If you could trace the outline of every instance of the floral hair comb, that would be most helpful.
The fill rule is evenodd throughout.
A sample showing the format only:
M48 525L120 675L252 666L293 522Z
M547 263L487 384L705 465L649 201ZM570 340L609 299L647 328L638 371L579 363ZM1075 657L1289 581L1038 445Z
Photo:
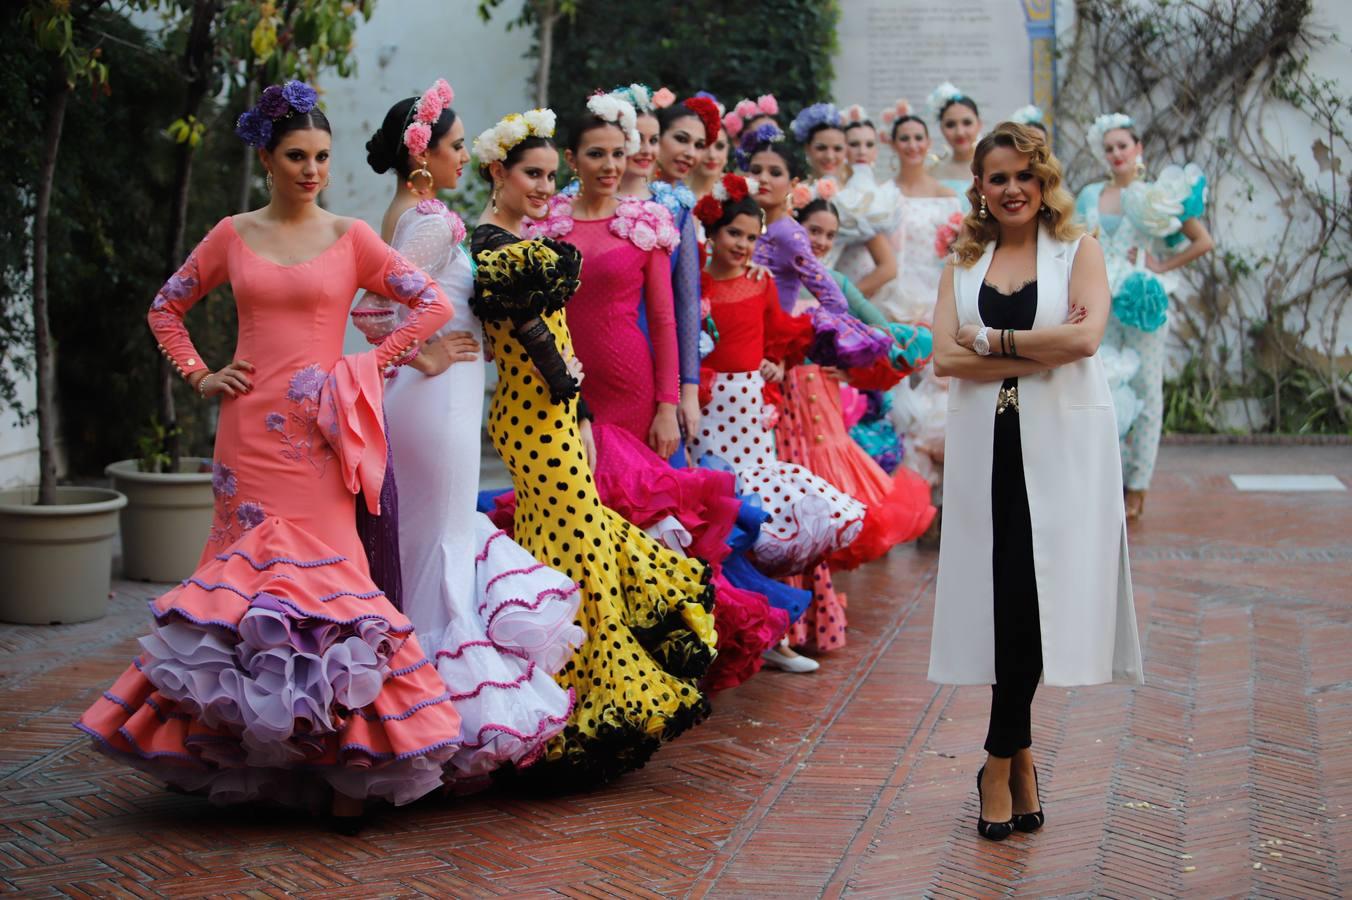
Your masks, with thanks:
M503 118L494 126L481 133L474 141L473 153L483 164L504 160L513 147L529 137L551 138L555 135L556 115L550 108L537 108L522 114L513 113Z
M403 134L403 143L411 156L421 156L426 153L431 141L432 129L444 110L450 106L454 99L454 92L445 79L438 79L422 96L415 100L409 111Z
M775 97L771 94L761 95L757 100L744 99L738 102L732 112L727 113L723 119L724 127L732 138L736 138L744 128L747 122L759 116L768 116L773 117L779 114L779 106Z
M811 105L801 111L793 120L789 127L798 143L805 143L814 129L823 126L835 128L842 128L844 124L840 113L834 104L824 102Z
M701 198L694 208L693 213L706 228L710 228L723 217L727 204L739 202L754 193L759 187L755 179L744 177L736 174L728 173L714 183L711 193Z
M897 120L912 115L912 107L908 100L903 98L896 101L892 107L883 111L880 116L883 123L889 126Z
M295 114L306 114L315 108L318 98L316 90L304 82L293 80L281 85L272 85L265 89L254 106L240 115L236 123L235 134L251 147L264 148L271 138L274 123Z

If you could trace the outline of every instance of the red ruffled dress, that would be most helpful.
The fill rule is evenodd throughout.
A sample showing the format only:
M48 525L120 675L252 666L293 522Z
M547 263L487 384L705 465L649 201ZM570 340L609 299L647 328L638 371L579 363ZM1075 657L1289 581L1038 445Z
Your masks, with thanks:
M351 797L407 803L441 785L445 764L460 747L460 721L448 692L413 635L413 627L372 582L356 528L355 493L363 488L370 506L378 503L386 453L382 421L382 369L432 333L451 315L446 298L433 282L357 221L330 247L310 261L284 267L250 249L227 217L216 226L157 294L148 317L162 350L185 375L205 368L183 325L183 315L215 286L232 285L241 327L235 357L254 364L252 391L221 403L214 462L215 522L197 570L181 585L150 601L151 630L126 672L84 713L77 726L95 740L97 748L182 790L206 793L214 802L265 800L304 805L323 803L333 789ZM412 315L373 350L356 356L341 355L348 310L360 288L381 293L412 307Z
M849 568L880 556L896 544L918 538L936 513L929 501L929 485L904 467L891 478L851 439L843 423L838 382L817 364L793 367L785 376L781 414L776 427L779 458L802 465L869 507L862 532L856 540L827 560L832 568ZM806 231L789 217L773 222L756 245L754 260L768 267L776 280L781 308L797 312L799 294L804 287L816 300L816 319L835 317L857 325L837 284L812 253ZM820 650L837 649L845 644L845 597L835 594L828 569L820 567L812 574L813 603L804 617L790 629L790 643ZM867 365L874 360L855 359L850 364Z

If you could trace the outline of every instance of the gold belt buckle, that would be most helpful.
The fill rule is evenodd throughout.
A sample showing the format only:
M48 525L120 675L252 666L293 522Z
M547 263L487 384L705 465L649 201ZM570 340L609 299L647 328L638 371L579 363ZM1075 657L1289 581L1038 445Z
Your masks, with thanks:
M1003 414L1007 409L1012 408L1017 412L1019 408L1018 389L1016 384L1012 386L1003 388L999 391L997 406L997 414Z

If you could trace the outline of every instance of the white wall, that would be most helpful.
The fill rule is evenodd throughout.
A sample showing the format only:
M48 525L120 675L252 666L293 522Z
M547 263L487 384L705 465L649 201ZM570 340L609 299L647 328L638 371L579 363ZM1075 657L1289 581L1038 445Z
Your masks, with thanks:
M36 483L39 471L37 431L35 421L19 427L17 415L7 410L0 413L0 489ZM18 393L21 404L27 409L32 409L36 399L36 387L32 378L20 380Z

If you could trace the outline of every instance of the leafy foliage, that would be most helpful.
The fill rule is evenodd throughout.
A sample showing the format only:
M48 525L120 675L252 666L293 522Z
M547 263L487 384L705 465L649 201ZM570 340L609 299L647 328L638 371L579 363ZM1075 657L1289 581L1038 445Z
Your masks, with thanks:
M729 107L740 98L773 91L787 115L829 96L833 73L831 61L840 9L836 0L782 0L771 8L763 4L730 4L716 0L691 0L678 4L636 3L623 0L577 0L575 13L562 19L554 30L549 102L563 116L582 108L590 93L635 81L669 88L682 98L702 89L713 93Z

